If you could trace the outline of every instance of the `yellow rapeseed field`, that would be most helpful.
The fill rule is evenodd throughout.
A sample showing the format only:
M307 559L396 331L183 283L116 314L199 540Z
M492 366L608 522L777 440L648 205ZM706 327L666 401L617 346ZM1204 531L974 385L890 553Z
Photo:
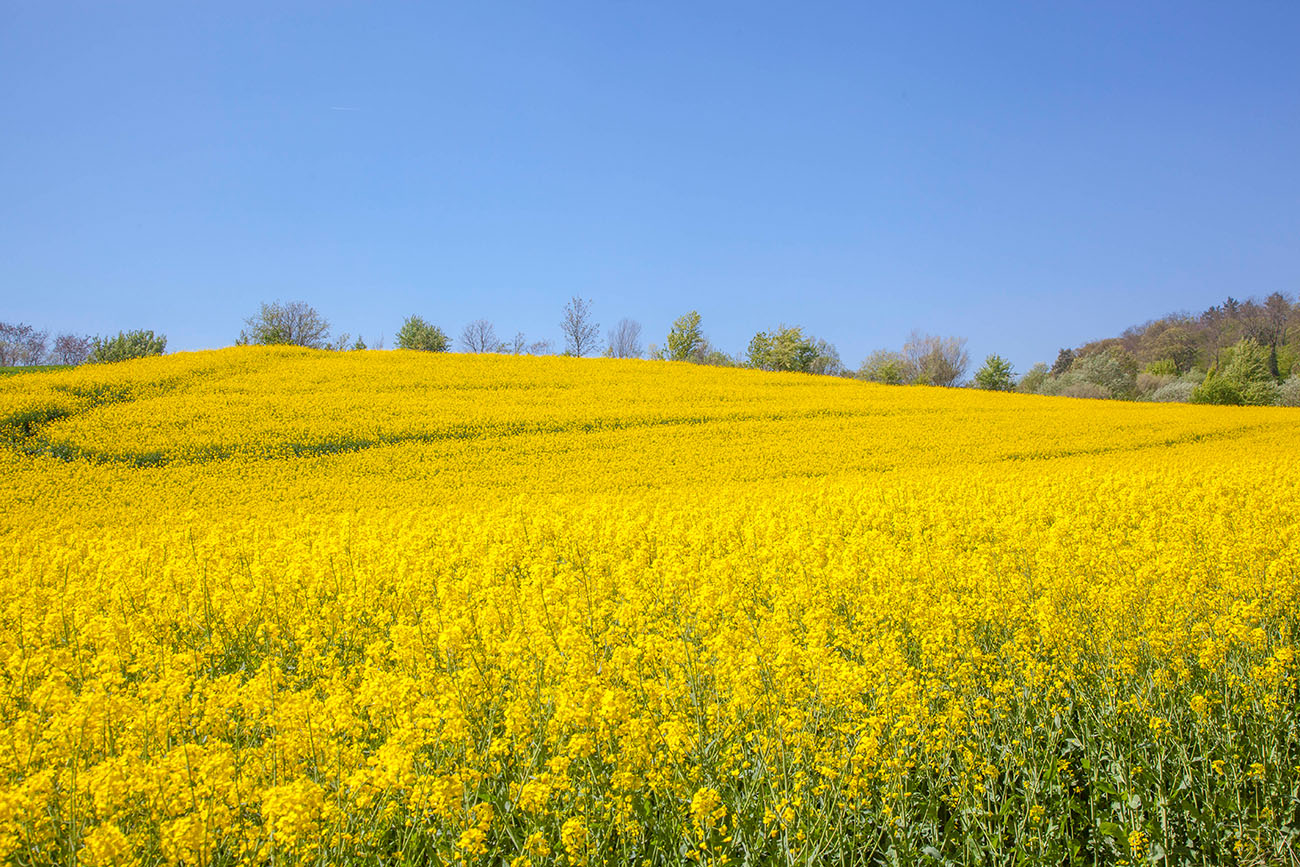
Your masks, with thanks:
M1295 410L1121 403L933 389L655 362L240 348L5 378L0 391L0 857L9 864L892 864L1296 863L1300 818L1296 651L1300 590L1300 417Z

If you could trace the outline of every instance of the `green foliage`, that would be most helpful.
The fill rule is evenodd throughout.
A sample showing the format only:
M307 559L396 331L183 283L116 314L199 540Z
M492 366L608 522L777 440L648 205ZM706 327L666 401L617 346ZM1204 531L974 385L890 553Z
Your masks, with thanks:
M1196 383L1185 380L1175 380L1156 389L1150 396L1150 400L1156 402L1192 402L1197 387Z
M983 390L1003 391L1012 391L1015 385L1013 367L1009 361L996 354L990 354L974 377L975 386Z
M402 349L436 352L447 352L450 347L450 340L446 333L437 326L428 322L417 315L410 315L396 334L396 347Z
M110 363L163 354L166 347L166 336L156 335L150 330L121 331L116 337L97 337L93 338L90 356L88 360L92 363Z
M1226 377L1218 375L1217 371L1211 371L1203 383L1192 393L1192 402L1204 404L1239 405L1245 404L1245 400L1239 385Z
M1135 399L1137 391L1137 363L1133 356L1121 348L1112 346L1100 352L1075 359L1067 376L1076 379L1078 383L1086 383L1103 390L1104 394L1094 392L1085 396L1099 396L1127 400Z
M747 365L757 369L772 371L808 372L819 354L812 340L803 335L801 328L781 325L770 335L765 332L759 332L751 339L747 354Z
M1149 374L1158 375L1177 375L1179 371L1174 359L1166 358L1161 360L1153 362L1147 365L1144 372Z
M1276 405L1279 397L1280 387L1276 380L1269 379L1246 384L1242 391L1243 400L1246 405L1261 406L1269 406Z
M1243 387L1250 383L1263 381L1271 378L1269 367L1269 350L1251 338L1243 338L1228 351L1221 367L1221 375Z
M1280 406L1288 406L1293 407L1300 406L1300 376L1293 375L1279 385L1276 404Z
M909 366L900 353L889 350L875 350L861 365L856 375L860 379L881 384L900 385L910 383L913 374Z
M1243 338L1223 354L1224 362L1219 368L1211 373L1193 395L1193 402L1235 405L1272 405L1279 399L1279 387L1270 370L1270 350L1251 338Z
M1101 385L1076 378L1065 377L1061 379L1064 383L1058 392L1060 396L1091 399L1109 399L1114 396L1108 389Z
M666 347L662 355L668 360L681 361L703 361L702 352L705 348L706 342L701 327L701 317L697 311L693 310L675 320L666 340Z
M1178 379L1174 374L1159 374L1143 372L1137 375L1137 400L1149 400L1155 392Z
M1016 387L1017 392L1032 394L1043 393L1043 388L1050 375L1050 371L1046 364L1041 362L1035 364L1022 377Z
M238 345L290 345L321 349L330 348L329 323L312 307L301 301L282 303L277 301L272 303L262 303L258 314L246 320L246 328L241 331L237 341Z
M807 372L818 375L839 376L845 376L847 372L836 347L827 341L819 338L812 338L812 344L816 354Z
M739 366L736 359L722 351L714 349L707 349L700 358L699 363L709 366L722 367L734 367Z
M1296 363L1300 358L1297 352L1296 344L1285 344L1277 347L1277 356L1278 376L1284 378L1290 375L1300 374L1300 368Z
M1182 324L1172 324L1162 330L1151 339L1148 347L1142 347L1146 357L1153 357L1157 360L1148 368L1148 372L1178 374L1186 372L1194 366L1200 351L1196 334L1190 327ZM1162 365L1167 362L1169 367L1156 370L1150 368L1155 365Z
M1060 377L1069 371L1076 357L1076 353L1073 349L1063 348L1059 350L1057 358L1051 367L1050 372L1053 377Z

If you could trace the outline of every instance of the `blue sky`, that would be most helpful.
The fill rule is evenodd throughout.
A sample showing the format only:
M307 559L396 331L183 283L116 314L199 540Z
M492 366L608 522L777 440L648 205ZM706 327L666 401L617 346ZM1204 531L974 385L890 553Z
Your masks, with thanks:
M900 345L912 329L967 336L973 357L1000 351L1021 370L1071 346L1175 310L1198 310L1225 297L1300 291L1300 3L865 3L88 3L0 0L0 319L95 334L142 326L167 333L171 350L227 346L262 300L307 300L340 330L389 340L407 314L419 313L455 335L471 319L489 318L499 334L558 340L562 306L572 294L590 298L602 327L631 316L659 343L673 318L694 307L716 345L738 353L755 331L788 322L835 343L851 367L873 349Z

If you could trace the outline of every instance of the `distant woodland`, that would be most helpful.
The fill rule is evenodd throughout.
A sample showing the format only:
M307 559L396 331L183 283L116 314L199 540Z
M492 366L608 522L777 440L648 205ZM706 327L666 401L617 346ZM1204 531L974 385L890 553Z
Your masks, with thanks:
M1261 405L1300 405L1300 305L1279 292L1262 299L1238 300L1232 297L1197 314L1175 313L1127 329L1119 335L1060 350L1053 364L1036 364L1017 381L1017 391L1082 397Z

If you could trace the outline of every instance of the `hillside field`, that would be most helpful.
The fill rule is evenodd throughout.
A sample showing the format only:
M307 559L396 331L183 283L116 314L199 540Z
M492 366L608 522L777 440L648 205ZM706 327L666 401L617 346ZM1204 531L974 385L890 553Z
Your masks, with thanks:
M236 348L0 378L0 859L15 865L426 864L1296 864L1300 856L1300 746L1296 652L1300 597L1300 410L1128 403L913 387L648 361Z

